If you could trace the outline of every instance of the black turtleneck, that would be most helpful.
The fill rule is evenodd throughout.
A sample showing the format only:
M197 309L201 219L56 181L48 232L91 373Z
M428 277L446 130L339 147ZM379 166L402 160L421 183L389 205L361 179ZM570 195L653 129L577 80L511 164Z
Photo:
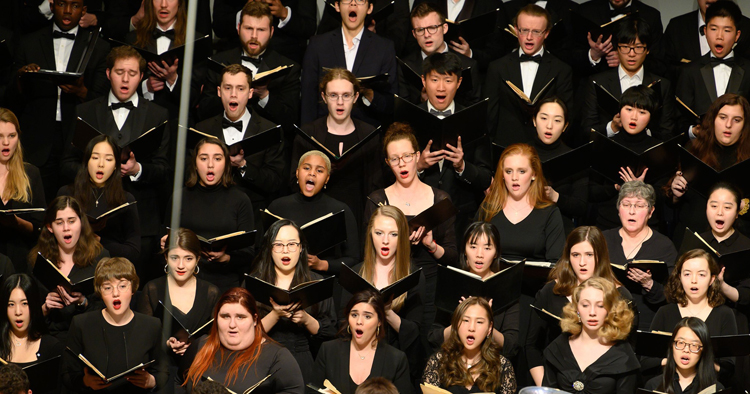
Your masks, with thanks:
M562 138L559 138L551 144L546 144L543 142L536 136L533 142L539 156L542 162L544 162L555 157L559 156L572 150L572 149L562 142Z
M573 219L583 217L586 213L588 197L588 176L582 176L562 183L552 184L548 179L547 181L559 194L557 205L560 210L566 235L570 233L575 227ZM571 151L572 149L568 146L559 138L551 144L545 144L536 136L533 141L534 145L541 160L543 162Z
M719 170L725 169L737 163L737 157L738 143L728 146L724 146L718 143L716 143L714 148L714 152L717 160L720 167Z
M643 131L635 135L627 133L626 131L622 130L611 139L623 145L637 153L640 154L659 143L657 139L649 136Z
M292 220L300 226L329 213L334 213L344 210L348 238L346 242L326 251L317 257L322 260L327 260L329 264L328 274L339 274L342 264L352 266L360 261L359 256L360 249L358 235L358 227L354 216L349 206L321 192L312 197L306 197L300 192L274 200L267 209L276 215Z

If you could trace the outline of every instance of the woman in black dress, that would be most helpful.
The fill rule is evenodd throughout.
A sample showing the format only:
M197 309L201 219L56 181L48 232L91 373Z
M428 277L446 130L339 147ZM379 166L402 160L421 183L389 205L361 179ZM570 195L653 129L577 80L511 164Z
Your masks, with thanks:
M567 238L563 255L549 274L549 281L536 295L533 305L558 317L563 315L564 308L572 298L577 286L592 277L602 278L614 286L621 298L627 301L632 301L632 295L615 277L609 260L606 242L600 230L593 226L583 226L575 229ZM532 313L529 322L525 343L527 361L532 377L537 385L540 385L545 372L542 352L560 333L560 327L557 321L552 321L544 314ZM637 326L638 313L636 308L631 321Z
M259 304L260 317L264 328L270 337L289 349L300 367L305 382L311 382L314 359L311 350L315 342L320 343L333 338L336 333L336 319L333 300L331 298L302 310L298 304L282 305L275 303L273 299L263 300L265 304L270 303L272 308ZM302 283L323 279L321 275L310 271L308 265L304 263L307 259L307 243L304 235L293 221L284 219L277 221L267 230L262 243L262 247L254 264L256 268L252 276L283 289L289 290Z
M322 78L319 85L320 95L327 106L329 114L310 123L302 125L301 129L321 145L317 145L300 135L295 137L292 151L291 168L295 168L301 156L306 152L324 147L334 159L331 172L336 174L327 185L327 194L334 199L342 202L350 207L359 226L363 226L370 218L363 215L367 195L382 186L383 166L380 156L380 139L376 136L370 139L343 158L336 159L371 134L376 129L372 125L351 117L351 112L359 97L361 84L351 72L343 68L332 68Z
M423 383L448 389L453 393L486 392L492 392L500 394L514 394L516 390L515 375L510 361L502 355L500 347L494 339L493 311L490 303L482 297L470 297L460 303L452 316L449 336L443 344L441 350L430 357L423 375Z
M184 376L189 391L200 381L206 378L210 378L238 394L255 385L259 386L252 392L261 394L270 393L301 394L306 391L299 367L290 352L267 335L259 318L255 299L247 290L240 288L232 288L221 296L214 310L215 323L212 327L209 335L201 339L199 346L191 346L186 353L184 360L189 362L189 368L178 376Z
M132 297L138 289L139 279L131 262L123 258L104 258L95 269L94 287L104 303L104 309L97 309L85 314L76 316L71 324L67 346L71 351L64 354L62 376L65 387L72 392L81 392L93 390L101 390L106 393L145 393L159 390L165 387L167 380L167 359L163 349L160 321L156 317L147 316L131 310L130 305ZM82 355L103 374L108 377L121 373L141 364L154 360L151 364L111 383L107 383L82 363L77 355Z
M672 333L672 340L667 353L666 363L663 374L652 379L646 383L645 388L671 394L693 394L698 393L712 385L717 384L717 391L723 389L723 385L717 381L712 344L707 326L701 319L694 317L686 317L679 321Z
M211 238L241 231L254 231L254 220L252 204L248 196L240 190L233 186L228 148L224 143L214 138L203 138L197 144L194 150L187 182L183 192L182 209L180 215L180 225L191 230L201 237ZM199 265L201 278L215 285L222 291L239 285L241 275L254 258L254 248L252 244L238 249L228 250L224 247L217 250L202 250ZM162 249L165 249L166 234L162 239ZM171 211L165 217L171 218Z
M5 181L0 187L0 196L2 209L15 209L46 208L44 190L39 170L34 166L23 161L23 153L19 135L21 131L18 120L12 111L0 107L0 135L2 139L0 159L0 175ZM15 272L27 272L26 256L36 240L37 229L41 227L44 214L39 212L24 213L21 217L14 215L0 215L0 253L9 257L13 264Z
M403 352L387 344L385 339L386 333L386 313L381 296L373 291L363 291L352 296L345 308L346 321L340 331L344 338L328 341L322 345L316 359L312 383L323 388L323 382L327 379L343 394L354 394L360 384L369 378L383 377L393 382L400 394L411 394L413 390L407 357Z
M295 174L300 192L274 200L268 207L268 211L276 215L293 221L300 226L327 214L344 211L347 237L346 242L324 252L318 256L308 253L307 263L311 269L336 275L341 271L341 265L354 266L359 260L360 247L358 233L359 229L351 208L344 203L329 196L324 190L330 190L329 183L332 168L330 159L323 153L314 149L305 153L300 157Z
M79 202L89 218L91 226L97 238L108 251L112 257L123 257L136 262L139 256L141 243L140 224L138 213L135 205L131 205L110 217L97 221L92 219L126 203L136 203L133 195L123 190L121 176L111 176L120 174L120 149L109 136L101 135L94 138L87 144L83 159L83 163L80 168L73 184L61 188L57 195L67 195L75 197Z
M468 227L464 235L462 243L464 247L459 254L459 260L460 268L477 275L484 280L500 270L500 237L497 229L491 223L475 222ZM501 348L503 355L509 359L515 357L518 351L519 323L519 303L515 304L502 313L494 314L493 320L492 339L495 344ZM453 328L450 324L450 314L439 310L436 319L429 333L429 340L433 349L437 350L451 337ZM460 303L464 300L456 300Z
M626 340L631 329L634 314L620 295L612 282L604 278L593 277L578 285L572 295L571 302L564 307L561 323L563 333L544 350L544 386L555 388L571 393L602 394L633 394L637 387L639 363L630 345Z
M57 268L73 282L92 277L99 261L104 257L109 257L108 251L98 242L78 201L71 197L62 196L54 199L47 209L38 242L27 257L32 270L39 254L56 265ZM46 294L46 300L42 306L51 334L64 343L73 316L87 311L89 307L100 299L94 294L69 293L61 286L48 289L40 285L41 294Z
M609 252L610 262L622 266L633 260L652 260L664 262L668 272L672 272L677 255L674 245L669 238L654 230L648 225L648 221L655 211L656 197L653 187L638 180L625 182L620 188L617 203L618 211L621 227L607 230L603 232ZM638 330L648 330L655 313L666 301L664 294L665 277L661 282L654 280L651 272L632 267L626 273L628 280L624 283L633 296L640 313Z

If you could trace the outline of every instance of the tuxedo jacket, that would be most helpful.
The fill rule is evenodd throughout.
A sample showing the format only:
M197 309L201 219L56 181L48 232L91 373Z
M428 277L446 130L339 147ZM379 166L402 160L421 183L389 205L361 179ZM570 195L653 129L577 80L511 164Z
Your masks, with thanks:
M476 60L454 52L460 58L462 69L470 68L471 81L464 80L459 88L455 98L457 102L465 106L469 106L481 100L481 90L482 82ZM419 88L409 84L402 71L399 66L399 96L415 104L421 104L421 85ZM411 53L402 59L406 63L416 72L421 74L423 61L421 49Z
M257 72L264 72L285 65L294 65L285 76L269 80L268 84L269 98L265 108L258 105L258 98L254 96L248 103L248 107L255 111L263 117L277 124L281 124L287 134L292 133L294 129L293 125L298 123L300 100L300 82L301 68L299 64L271 49L267 49L265 53L261 56L262 62ZM198 111L201 119L207 119L223 111L223 106L220 98L217 93L217 88L221 82L221 74L209 69L203 88ZM241 64L242 49L234 48L214 55L213 59L223 64Z
M545 48L562 60L569 64L573 65L574 33L573 24L571 16L571 11L577 10L580 5L572 0L548 0L545 8L550 14L552 23L555 27L550 26L551 30L549 35L545 41ZM510 24L521 9L532 2L528 0L511 0L503 4ZM509 42L508 50L518 48L518 42L517 38L505 32L502 37ZM505 29L502 25L500 29Z
M276 198L283 182L283 172L285 167L284 152L284 145L282 141L278 144L273 145L258 153L245 156L247 168L243 176L237 168L233 168L234 179L237 184L249 197L255 209L265 209L272 200ZM195 127L201 131L213 135L225 142L222 126L223 113L198 123ZM250 123L245 130L245 137L252 136L276 126L277 125L262 117L256 112L251 110L251 118ZM259 222L260 215L256 215L256 222Z
M598 83L619 100L622 95L618 71L617 67L590 77L585 87L585 92L584 100L581 106L583 116L582 125L584 132L595 130L606 135L606 126L612 119L613 115L605 113L598 107L599 99L594 83ZM651 120L648 127L654 137L664 140L672 136L675 129L675 122L676 112L673 88L669 80L649 72L644 68L643 85L647 86L660 79L661 91L660 101L662 105L661 109L651 114Z
M358 77L373 76L388 73L389 90L385 91L374 90L374 97L369 107L360 102L353 108L352 116L374 125L389 122L393 113L393 95L398 91L397 70L394 45L391 41L378 36L368 30L364 29L352 69L353 74ZM330 32L312 37L304 57L301 80L301 91L303 99L301 103L301 123L308 123L320 117L327 115L327 108L322 102L318 89L318 85L321 78L325 73L323 68L341 67L346 68L346 59L344 54L342 33L342 29L335 29Z
M531 141L533 125L532 120L534 109L522 102L520 98L513 92L505 81L509 81L522 90L523 88L519 54L516 50L494 62L489 67L485 85L486 93L489 97L488 116L488 130L493 141L505 146L514 143ZM573 113L573 88L571 67L545 50L543 55L534 81L530 97L532 100L553 77L555 80L540 100L546 97L556 96L566 103L569 113Z
M122 177L123 187L136 198L142 236L154 236L160 231L161 219L164 209L159 208L159 188L171 178L171 170L167 155L170 135L169 130L165 130L160 143L148 157L136 157L142 168L142 174L137 182L132 182L128 176ZM114 139L116 143L125 142L158 125L169 119L168 110L140 97L138 106L131 110L121 130L117 127L109 105L108 97L105 96L80 105L76 109L76 115L88 122L91 126ZM68 142L61 164L61 174L67 183L72 183L82 164L83 152Z
M711 104L718 98L716 90L713 68L710 62L710 53L687 65L680 74L677 86L675 90L676 96L680 99L698 115L706 113ZM735 54L735 61L725 93L734 93L745 96L750 95L750 61ZM685 111L680 110L681 116L678 122L679 131L684 132L691 125L695 123L690 115Z
M17 73L6 92L6 100L17 115L22 129L21 140L24 147L25 160L39 167L45 164L54 147L67 140L68 135L60 135L56 130L71 130L75 120L75 107L82 102L77 96L62 92L60 98L60 104L62 125L61 129L56 129L56 113L58 93L56 84L43 80L33 80L20 77L21 90L18 89L18 78ZM22 38L14 62L14 71L32 63L36 64L43 69L56 70L52 31L52 27L46 27ZM98 40L84 74L83 81L88 90L85 102L104 95L109 91L110 85L107 79L105 58L109 51L109 45L102 40ZM77 66L88 43L88 29L79 28L68 62L66 70L73 71Z

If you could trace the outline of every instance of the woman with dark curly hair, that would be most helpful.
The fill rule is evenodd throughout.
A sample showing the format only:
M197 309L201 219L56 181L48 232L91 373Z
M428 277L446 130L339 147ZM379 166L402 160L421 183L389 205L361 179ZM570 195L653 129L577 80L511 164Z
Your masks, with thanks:
M637 386L639 363L629 343L625 340L630 332L634 315L626 303L620 296L614 284L605 278L594 277L578 285L573 292L571 302L564 307L562 319L560 323L563 333L544 350L544 386L556 388L573 393L600 394L633 394Z
M502 349L492 338L494 328L492 307L488 301L480 297L470 297L459 304L453 314L449 337L443 344L441 350L431 356L428 361L422 379L423 383L463 393L476 391L509 394L516 393L516 383L514 371L510 361L501 355Z

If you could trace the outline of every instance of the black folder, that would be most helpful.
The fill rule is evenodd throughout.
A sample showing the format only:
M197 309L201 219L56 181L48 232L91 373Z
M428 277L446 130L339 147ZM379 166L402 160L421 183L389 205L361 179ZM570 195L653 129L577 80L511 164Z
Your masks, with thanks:
M688 181L688 188L694 190L704 197L708 199L708 194L712 186L719 181L723 181L731 183L743 191L750 191L750 160L746 160L719 171L706 164L687 150L680 146L679 152L680 164L680 168L684 178Z
M243 139L233 144L228 145L231 157L239 153L240 149L244 150L244 155L247 156L261 152L266 149L281 142L283 135L282 129L280 124L254 135L250 135L246 132ZM195 147L198 141L203 138L214 138L218 139L218 137L208 133L200 131L194 128L190 128L191 133L188 134L188 145L191 149Z
M600 84L595 81L593 81L597 99L597 105L601 111L605 113L608 119L610 119L620 112L620 100Z
M459 36L464 38L467 42L492 34L498 28L497 24L499 9L498 9L460 21L455 21L445 20L448 25L448 30L444 37L444 41L449 44L452 41L459 42Z
M346 265L342 265L341 274L340 272L338 280L342 288L352 294L367 290L372 290L378 292L382 297L384 302L387 303L392 299L397 297L416 287L419 282L420 274L422 269L420 268L403 278L379 290L377 288Z
M65 275L58 269L56 265L38 253L33 270L33 276L50 291L55 291L58 285L62 286L69 294L73 292L79 292L84 295L94 294L94 276L86 278L73 282L69 277Z
M204 323L198 327L187 327L185 323L178 317L177 311L174 311L172 306L167 306L162 300L158 300L161 307L166 313L165 318L167 318L167 314L172 319L173 323L172 328L173 326L172 333L176 333L178 329L174 327L178 327L182 329L187 333L189 338L197 337L207 333L212 325L215 319L210 319L209 321ZM178 324L175 326L174 323Z
M645 272L650 271L654 281L661 283L665 283L669 274L667 265L663 261L643 260L632 260L623 265L611 264L614 273L618 280L625 285L628 290L641 292L642 288L640 284L633 281L627 277L627 273L630 268L636 268Z
M682 244L680 250L681 255L690 250L697 249L701 249L713 255L719 265L726 268L724 275L724 281L729 284L736 285L741 281L750 277L750 249L723 254L721 254L713 248L698 234L686 227L684 234Z
M680 98L676 96L675 98L677 103L680 104L679 108L682 113L686 116L691 119L691 123L694 125L698 125L702 124L702 121L706 113L699 114L693 109L686 105Z
M41 69L35 72L27 72L22 74L23 78L38 79L44 79L49 81L56 85L75 84L79 78L83 76L89 61L93 53L100 34L101 28L93 31L82 31L78 34L88 34L87 41L87 45L74 71L61 71Z
M396 95L395 106L395 120L397 121L409 123L414 130L421 149L424 149L429 141L433 140L432 151L444 149L447 144L457 147L457 137L461 135L463 147L485 135L486 121L486 115L488 99L483 100L442 119L438 118L420 107Z
M732 394L732 389L731 387L721 390L717 390L716 383L696 393L699 394ZM662 392L649 390L644 388L638 388L635 394L665 394Z
M423 236L427 234L427 233L456 215L459 212L450 199L446 198L434 204L429 208L420 213L408 221L409 229L410 232L416 231L419 227L424 226Z
M17 215L35 213L42 213L46 211L46 209L44 208L19 208L17 209L10 209L0 210L0 214L3 215Z
M307 282L297 285L289 290L283 289L248 274L245 274L245 288L252 293L256 301L271 306L269 299L273 299L276 304L283 305L290 305L299 302L301 310L332 297L335 278L331 276L321 279ZM303 264L307 262L298 262L298 264Z
M0 67L5 67L10 66L13 62L13 57L11 54L10 47L8 41L4 39L5 40L0 40Z
M117 215L124 212L125 208L136 204L136 200L132 202L127 202L114 208L101 212L101 210L96 207L89 212L86 213L89 223L92 225L101 221Z
M635 353L641 356L665 358L667 354L667 352L672 343L671 333L656 331L642 331L638 330L637 333ZM740 357L750 355L750 334L741 334L737 335L712 336L711 341L715 358L730 357Z
M85 365L89 368L92 373L98 376L107 383L110 383L121 378L131 374L137 370L144 369L155 362L155 360L152 360L145 363L141 363L122 372L112 376L107 377L87 359L82 354L78 354L74 352L69 348L65 348L70 352L76 357Z
M202 376L201 379L203 381L208 381L213 382L224 388L225 391L229 394L250 394L265 381L272 376L273 372L260 380L252 386L249 387L240 393L236 392L232 390L227 387L225 387L223 383L216 382L215 380L208 376Z
M41 393L51 392L58 388L56 376L58 376L60 372L61 356L58 355L51 358L36 362L22 368L28 377L31 391Z
M524 269L522 291L523 294L535 297L536 293L548 280L550 270L555 267L555 263L544 261L530 261L526 259L518 261L509 260L502 258L500 260L500 268L501 270L523 263Z
M396 57L401 73L408 84L421 91L423 87L423 83L421 78L422 74L422 69L415 70L400 58ZM473 87L472 72L471 74L472 68L470 67L462 68L460 78L461 76L461 83L456 94L459 95L463 92L471 92Z
M130 152L133 152L136 159L153 156L160 146L168 121L165 121L147 130L126 142L116 144L121 148L121 156L120 158L123 163L128 160ZM90 140L102 134L108 134L97 129L92 126L85 120L78 116L78 119L72 141L73 146L84 151Z
M573 28L574 26L574 34L576 39L585 39L590 32L593 41L597 41L598 37L602 35L602 42L606 41L613 33L619 21L623 20L631 15L631 13L624 14L619 16L618 19L601 24L595 23L575 10L570 12Z
M550 312L543 308L538 307L532 304L528 305L545 321L549 324L556 326L559 326L561 319L561 317L554 314Z
M299 225L304 234L308 245L308 253L314 255L318 255L347 240L345 214L343 210L336 212L332 212L322 216L307 223ZM275 222L284 218L272 213L266 209L261 211L262 218L261 219L264 228L267 229Z
M505 80L506 86L516 95L520 102L522 107L531 115L535 114L537 107L537 103L546 96L546 94L552 85L555 80L554 76L542 87L533 98L528 97L524 92L522 88L515 85L509 80Z
M294 64L290 64L288 65L282 65L270 70L256 73L252 78L252 86L265 86L272 80L285 76L289 73L294 66ZM220 75L228 65L215 60L209 56L208 61L208 66L210 70L215 72Z
M373 75L361 77L356 77L362 87L365 88L380 91L390 91L389 73L382 73L384 74Z
M738 335L712 336L711 338L714 354L716 358L725 357L742 357L750 355L750 334L740 334Z
M590 167L591 157L594 143L590 141L570 151L548 159L542 162L542 167L544 176L548 183L553 186L575 178L581 177L583 173L588 171Z
M454 267L438 265L437 289L439 289L435 302L436 306L444 311L452 313L459 304L461 297L477 296L486 298L488 300L492 299L492 308L494 313L500 313L517 303L521 295L521 289L523 276L524 264L521 263L497 272L487 279L483 280L474 274Z
M640 176L645 168L649 168L644 182L651 184L662 178L673 175L677 169L678 157L675 146L677 141L684 136L681 134L666 141L659 142L642 153L638 153L623 145L599 133L593 133L594 139L593 147L595 155L592 168L597 172L614 183L621 183L619 172L620 168L629 167L636 176Z
M297 132L301 137L317 147L317 149L324 153L333 161L341 161L343 158L348 157L348 154L355 151L360 147L366 144L367 142L381 133L381 126L379 126L369 134L355 144L339 155L338 153L334 153L323 144L322 141L318 141L315 137L311 136L294 124L294 126Z
M253 230L251 231L239 231L211 238L207 238L197 235L203 249L213 251L218 251L225 247L226 247L225 253L226 252L247 247L254 244L257 231Z
M172 65L176 59L184 59L185 45L179 45L159 54L154 51L132 45L110 38L108 38L112 47L121 46L130 46L140 53L143 58L148 62L158 62L161 68L161 60L165 61L167 64ZM212 52L212 43L210 34L196 38L194 42L194 49L193 64L206 59ZM180 62L180 66L184 65Z

